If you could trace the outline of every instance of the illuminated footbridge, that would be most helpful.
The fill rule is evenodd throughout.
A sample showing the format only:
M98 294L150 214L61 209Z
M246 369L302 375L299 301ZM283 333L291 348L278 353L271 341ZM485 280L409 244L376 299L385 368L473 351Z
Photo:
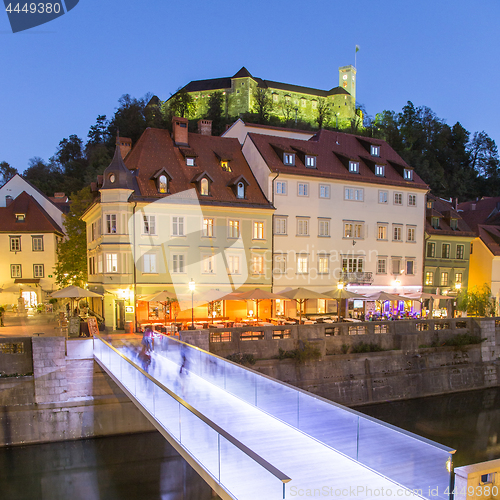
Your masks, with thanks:
M156 341L151 363L147 364L138 356L139 348L128 341L116 340L109 342L99 337L94 339L94 358L183 457L223 499L276 500L286 498L360 498L449 499L450 473L453 450L270 378L171 338L163 336Z

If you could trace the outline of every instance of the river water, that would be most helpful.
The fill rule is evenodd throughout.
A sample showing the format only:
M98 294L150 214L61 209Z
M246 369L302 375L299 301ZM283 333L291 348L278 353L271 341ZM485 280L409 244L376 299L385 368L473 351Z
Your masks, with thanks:
M141 434L0 449L0 499L5 500L212 500L211 489L177 453L158 432ZM493 459L500 458L500 387L482 390L404 401L378 404L357 408L362 412L456 449L454 467Z

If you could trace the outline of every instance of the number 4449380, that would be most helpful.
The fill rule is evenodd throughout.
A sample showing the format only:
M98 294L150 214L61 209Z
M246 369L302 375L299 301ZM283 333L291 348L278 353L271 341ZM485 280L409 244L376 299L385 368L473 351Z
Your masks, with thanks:
M18 4L9 3L6 8L7 13L15 13L36 14L34 13L43 14L53 14L51 13L59 14L61 7L60 3L23 3L25 4L17 3Z

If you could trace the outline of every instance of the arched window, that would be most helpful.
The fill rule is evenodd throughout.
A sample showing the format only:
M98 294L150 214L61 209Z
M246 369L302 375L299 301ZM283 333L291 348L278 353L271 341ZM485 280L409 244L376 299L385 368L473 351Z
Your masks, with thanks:
M167 193L167 187L168 189L167 182L167 177L164 175L160 175L158 179L158 192L161 193Z
M206 196L210 195L209 194L209 184L207 179L206 178L202 178L200 182L200 194Z
M237 198L239 198L243 199L245 196L245 189L244 184L243 182L239 182L237 185Z

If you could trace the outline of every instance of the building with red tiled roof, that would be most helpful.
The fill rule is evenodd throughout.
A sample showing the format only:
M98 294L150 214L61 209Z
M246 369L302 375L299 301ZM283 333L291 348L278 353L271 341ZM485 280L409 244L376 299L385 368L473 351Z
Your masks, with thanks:
M457 295L461 289L468 287L470 245L475 236L474 233L455 206L453 201L444 200L429 193L427 197L426 212L426 238L424 280L424 292L431 293Z
M251 133L247 135L242 150L265 195L276 208L274 216L274 291L278 292L291 285L309 287L321 292L332 290L340 281L361 294L382 290L404 293L421 291L422 285L426 185L414 171L385 141L325 130L321 130L308 140ZM311 311L317 306L311 300ZM320 310L328 305L320 305Z
M48 300L48 296L56 287L54 270L57 260L56 251L58 240L64 237L63 229L38 202L34 197L23 191L14 198L7 198L5 207L0 207L0 246L3 250L3 257L0 269L0 284L2 299L2 304L9 304L16 307L33 307Z
M188 283L193 279L196 285L195 299L211 289L219 290L221 296L234 289L244 290L257 287L271 289L272 204L267 200L242 153L240 143L235 139L188 133L186 118L173 118L173 136L166 130L148 128L123 160L118 147L111 163L94 187L99 193L97 200L82 217L87 223L90 290L106 292L103 313L108 328L123 329L126 321L146 322L155 319L158 309L148 308L147 303L139 300L139 309L132 312L137 299L165 289L178 303L168 311L167 318L191 319L191 300ZM240 311L216 310L218 315L247 316L247 305L243 303L233 306ZM209 312L206 303L195 310L196 318L207 320ZM189 300L184 302L185 294Z

